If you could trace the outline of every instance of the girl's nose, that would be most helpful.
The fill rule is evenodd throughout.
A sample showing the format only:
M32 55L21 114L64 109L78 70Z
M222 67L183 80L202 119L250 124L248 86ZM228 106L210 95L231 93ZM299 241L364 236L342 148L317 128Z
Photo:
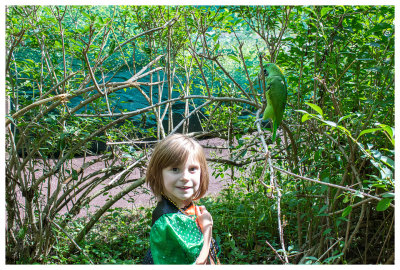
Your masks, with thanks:
M190 177L190 174L188 170L186 170L183 172L182 179L182 180L187 181L189 181Z

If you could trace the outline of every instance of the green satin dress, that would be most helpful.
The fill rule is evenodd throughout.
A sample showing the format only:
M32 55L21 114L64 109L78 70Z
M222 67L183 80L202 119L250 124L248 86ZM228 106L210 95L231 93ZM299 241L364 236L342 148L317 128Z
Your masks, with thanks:
M180 213L170 213L162 216L155 222L151 230L150 237L150 247L153 258L154 264L194 264L202 249L204 240L203 235L198 228L196 223L192 218Z
M152 219L152 226L150 234L150 247L143 261L144 264L195 264L196 260L199 255L204 243L203 234L195 221L194 208L194 204L190 204L187 208L183 209L184 214L170 201L163 196L161 200L153 212ZM213 238L210 247L210 255L215 262L219 259L217 257L220 250L219 246Z

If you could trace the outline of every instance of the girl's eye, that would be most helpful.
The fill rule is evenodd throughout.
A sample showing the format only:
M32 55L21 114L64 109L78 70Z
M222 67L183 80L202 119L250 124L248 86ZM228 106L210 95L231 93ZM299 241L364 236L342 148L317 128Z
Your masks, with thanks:
M180 170L177 168L172 168L171 170L174 172L178 172Z
M190 172L196 172L198 169L198 167L192 167L188 170L190 170Z

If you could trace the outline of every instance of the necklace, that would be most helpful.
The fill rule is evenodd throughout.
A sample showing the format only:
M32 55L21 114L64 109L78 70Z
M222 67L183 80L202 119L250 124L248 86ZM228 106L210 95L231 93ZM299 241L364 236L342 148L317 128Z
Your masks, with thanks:
M195 221L196 217L195 215L193 216L186 213L183 209L188 209L193 204L194 206L194 203L192 202L188 205L182 208L179 208L177 204L168 197L163 193L161 195L170 202L177 208L179 212L189 217L194 221Z
M192 202L188 205L182 208L179 208L175 202L173 201L163 193L161 193L162 197L163 197L173 204L178 210L181 213L187 216L193 220L194 222L198 216L194 215L195 216L187 214L183 209L188 209L192 204L195 208L195 204ZM211 258L213 259L216 264L220 264L219 258L218 258L215 245L215 239L214 241L211 237L211 246L209 252L209 259L211 262ZM200 228L197 222L196 221L196 225ZM212 256L212 254L214 251L214 256ZM215 259L213 258L211 257L215 257Z

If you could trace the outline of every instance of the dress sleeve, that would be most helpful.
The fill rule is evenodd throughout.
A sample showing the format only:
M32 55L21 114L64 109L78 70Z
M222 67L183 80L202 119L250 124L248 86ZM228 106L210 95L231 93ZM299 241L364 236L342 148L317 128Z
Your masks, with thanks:
M153 258L155 264L194 264L201 251L204 242L203 235L198 228L196 223L190 217L177 213L169 213L162 216L155 222L151 229L150 236L150 247Z

